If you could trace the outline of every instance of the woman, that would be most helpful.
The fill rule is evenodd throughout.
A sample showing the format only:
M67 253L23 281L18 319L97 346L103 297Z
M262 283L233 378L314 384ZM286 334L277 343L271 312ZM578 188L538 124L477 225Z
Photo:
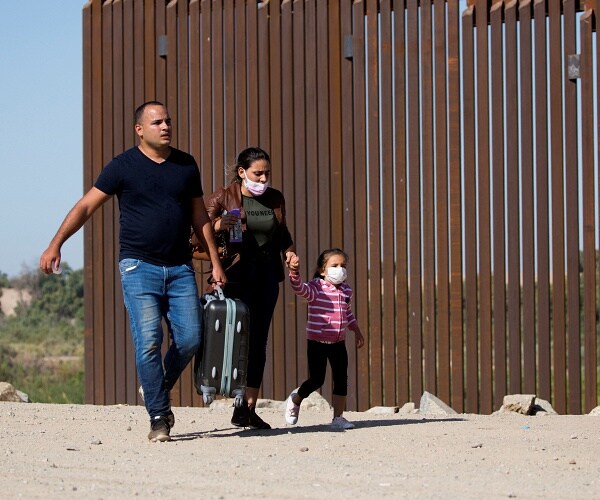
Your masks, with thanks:
M262 420L255 412L255 408L266 362L266 352L269 328L279 293L279 283L284 280L283 255L287 264L295 255L292 238L286 224L285 213L285 201L281 192L269 186L271 168L269 155L261 148L251 147L239 153L234 169L234 178L229 186L219 189L207 198L206 203L208 213L218 238L225 237L227 253L230 257L237 254L233 264L226 271L227 278L226 293L228 297L241 299L249 308L250 319L249 349L245 405L234 409L231 424L241 427L251 427L259 429L271 429L270 425ZM239 226L241 218L242 242L230 242L231 230Z

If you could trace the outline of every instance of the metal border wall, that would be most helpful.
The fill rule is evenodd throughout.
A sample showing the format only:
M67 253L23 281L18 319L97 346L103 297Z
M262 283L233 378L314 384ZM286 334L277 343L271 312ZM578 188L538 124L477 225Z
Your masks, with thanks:
M350 254L350 280L355 290L354 310L369 342L358 352L349 341L349 410L418 401L424 389L436 394L458 411L489 413L499 407L505 393L531 392L550 401L559 412L581 413L597 406L597 279L596 274L598 191L598 46L593 3L580 5L572 0L503 1L383 0L91 0L83 9L84 55L84 121L85 189L89 188L107 160L134 143L132 111L140 103L153 98L167 103L175 126L174 145L192 153L200 165L205 193L225 183L224 169L244 146L258 145L271 152L274 183L287 198L289 221L302 262L302 275L308 277L322 248L341 245ZM86 403L139 403L133 351L124 310L116 261L118 250L118 206L111 201L85 227ZM272 327L262 396L282 400L306 375L304 328L307 309L284 282ZM172 394L174 405L201 405L188 368ZM332 389L329 378L322 390L328 398Z

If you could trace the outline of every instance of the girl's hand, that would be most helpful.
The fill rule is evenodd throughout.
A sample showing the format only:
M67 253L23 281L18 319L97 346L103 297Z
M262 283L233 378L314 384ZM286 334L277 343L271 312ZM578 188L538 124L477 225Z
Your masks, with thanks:
M364 338L362 334L359 330L356 330L355 333L355 339L356 347L358 348L362 348L364 345Z

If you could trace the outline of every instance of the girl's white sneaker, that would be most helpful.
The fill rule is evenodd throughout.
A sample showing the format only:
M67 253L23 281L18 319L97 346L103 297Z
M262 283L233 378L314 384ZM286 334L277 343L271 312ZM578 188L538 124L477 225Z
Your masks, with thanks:
M295 425L298 419L300 408L300 406L295 404L292 398L295 393L296 392L292 392L289 396L286 402L285 417L286 422L291 425Z
M355 425L347 420L342 416L338 416L340 417L334 417L332 420L331 425L333 428L346 430L355 428Z

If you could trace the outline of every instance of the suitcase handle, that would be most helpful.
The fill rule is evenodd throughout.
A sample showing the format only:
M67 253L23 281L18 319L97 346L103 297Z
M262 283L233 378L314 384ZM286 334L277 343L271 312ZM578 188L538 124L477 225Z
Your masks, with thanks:
M219 300L224 300L225 298L223 291L221 287L217 285L215 288L215 290L217 294Z

